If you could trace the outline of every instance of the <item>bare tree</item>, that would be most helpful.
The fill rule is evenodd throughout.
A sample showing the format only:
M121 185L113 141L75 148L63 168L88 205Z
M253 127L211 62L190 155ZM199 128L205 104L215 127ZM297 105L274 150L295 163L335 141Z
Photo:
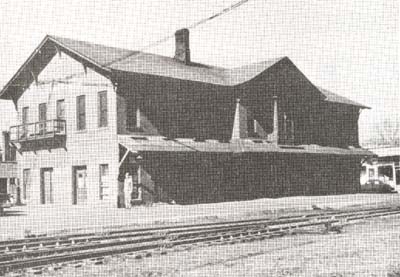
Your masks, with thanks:
M375 134L375 136L371 138L367 141L365 143L366 145L377 146L400 146L400 121L395 118L387 118L382 122L380 123L372 130Z

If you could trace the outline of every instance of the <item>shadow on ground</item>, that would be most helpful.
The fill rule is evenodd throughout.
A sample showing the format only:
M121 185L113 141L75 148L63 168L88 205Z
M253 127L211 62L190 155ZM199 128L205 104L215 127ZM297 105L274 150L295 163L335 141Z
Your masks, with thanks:
M5 210L3 214L0 217L0 218L3 217L21 216L26 216L27 214L26 212L20 211L9 211Z

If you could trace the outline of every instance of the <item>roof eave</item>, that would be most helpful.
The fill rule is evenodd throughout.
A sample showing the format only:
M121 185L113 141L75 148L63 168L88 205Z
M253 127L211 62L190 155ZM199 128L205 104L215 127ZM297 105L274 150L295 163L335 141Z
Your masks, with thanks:
M13 76L2 89L0 92L0 99L9 100L13 100L14 102L21 96L14 97L10 93L10 88L21 73L25 70L35 57L40 51L47 42L50 41L54 43L61 48L63 48L65 53L69 52L76 56L75 59L82 63L82 61L87 62L88 66L92 68L101 74L109 78L112 76L113 70L107 67L101 65L86 56L71 48L58 41L54 38L48 35L47 34L44 38ZM22 88L22 94L27 88ZM80 60L76 59L78 56ZM30 84L26 86L29 87Z

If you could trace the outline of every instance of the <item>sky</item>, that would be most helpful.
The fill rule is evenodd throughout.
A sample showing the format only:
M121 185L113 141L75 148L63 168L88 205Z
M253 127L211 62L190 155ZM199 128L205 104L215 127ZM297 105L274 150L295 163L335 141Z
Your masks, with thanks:
M386 120L400 122L399 71L399 5L397 0L250 0L246 4L224 15L190 30L191 57L193 61L225 67L233 67L284 56L288 56L305 75L315 84L368 106L373 109L362 111L359 124L361 141L365 141L376 135L376 127ZM66 1L0 0L0 89L4 86L45 36L49 34L135 50L140 49L166 36L171 35L178 29L186 27L231 5L239 0L175 0L171 1L159 0L110 0L94 1L74 0ZM0 130L15 122L14 106L7 101L0 101ZM174 55L174 39L145 51L170 56Z

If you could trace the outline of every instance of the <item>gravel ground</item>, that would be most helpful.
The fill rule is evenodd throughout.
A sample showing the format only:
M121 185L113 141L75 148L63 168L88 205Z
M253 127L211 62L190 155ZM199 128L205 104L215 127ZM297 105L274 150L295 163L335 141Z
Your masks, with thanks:
M245 219L257 217L273 217L277 215L311 210L313 205L323 208L333 208L378 206L387 204L392 205L400 205L400 194L351 194L349 195L309 196L288 197L273 199L261 199L246 201L191 205L178 205L156 204L150 207L136 207L128 210L99 206L72 206L47 205L15 207L6 210L6 216L0 218L0 240L23 237L27 234L56 234L80 231L96 231L101 232L110 227L128 226L133 227L158 226L168 224L210 222Z
M345 226L343 234L322 234L321 230L314 230L307 233L248 243L198 248L187 251L169 253L165 255L157 255L139 260L123 256L107 258L102 265L88 265L78 268L69 266L57 271L44 272L41 276L77 276L81 277L100 276L202 276L233 276L300 276L336 277L343 276L400 276L400 216L392 216L387 218L373 219L354 225ZM25 276L34 276L32 272Z

